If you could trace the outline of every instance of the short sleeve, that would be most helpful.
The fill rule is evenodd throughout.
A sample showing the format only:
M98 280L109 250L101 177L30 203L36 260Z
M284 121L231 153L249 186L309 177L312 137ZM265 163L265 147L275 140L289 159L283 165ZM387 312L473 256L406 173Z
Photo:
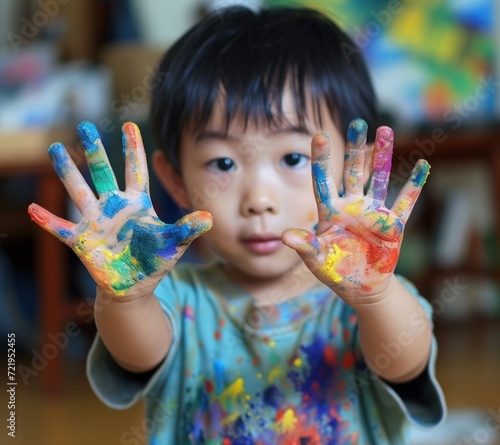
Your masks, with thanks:
M119 409L125 409L133 405L140 399L146 397L159 380L165 381L170 373L171 368L179 349L179 344L181 324L179 320L182 306L182 292L178 289L170 275L174 275L173 271L160 283L155 291L155 295L159 300L161 307L171 322L173 335L172 343L164 360L153 372L140 374L129 372L117 364L97 333L87 358L87 375L90 385L97 396L103 403L112 408Z
M433 335L429 360L427 366L421 374L411 381L400 384L389 383L385 382L381 379L377 379L378 385L378 391L388 392L395 400L411 423L420 427L434 427L439 425L445 420L447 409L443 393L437 380L435 374L435 365L437 354L437 342ZM432 325L432 308L429 302L419 295L417 290L413 284L403 277L398 276L403 285L415 296L423 307Z

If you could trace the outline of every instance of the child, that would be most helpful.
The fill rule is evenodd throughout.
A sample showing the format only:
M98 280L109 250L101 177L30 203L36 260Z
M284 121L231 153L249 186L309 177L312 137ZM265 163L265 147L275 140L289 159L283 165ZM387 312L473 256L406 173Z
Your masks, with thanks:
M342 55L341 43L353 44L335 25L319 13L308 9L273 9L256 12L233 7L203 19L172 46L159 65L164 81L153 91L152 124L160 150L153 154L153 165L161 183L187 215L171 226L157 218L148 195L148 171L138 128L130 122L123 126L127 189L120 192L95 127L86 121L78 127L99 199L95 197L60 143L48 148L58 174L83 216L78 224L70 223L33 204L29 211L35 221L75 250L98 284L94 318L99 332L88 359L88 377L97 395L110 407L125 408L146 397L147 417L144 424L151 444L407 444L409 423L430 427L442 421L446 408L434 374L436 346L432 336L430 307L407 281L394 275L405 223L425 181L430 166L420 160L390 210L384 206L390 171L393 140L392 130L381 126L375 136L367 131L377 127L374 94L362 59L354 54L348 62ZM190 243L200 235L215 257L205 265L175 264ZM140 443L138 437L124 432L122 444Z

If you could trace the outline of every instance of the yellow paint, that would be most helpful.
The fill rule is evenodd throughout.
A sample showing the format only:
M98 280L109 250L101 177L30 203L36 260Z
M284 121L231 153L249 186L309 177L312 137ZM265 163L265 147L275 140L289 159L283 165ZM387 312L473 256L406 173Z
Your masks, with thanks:
M300 358L296 358L293 363L295 365L293 366L300 367L302 364L302 360Z
M245 408L244 400L248 401L251 397L244 393L244 382L243 378L239 377L229 386L222 392L219 399L222 405L230 414L221 420L223 424L229 424L237 420L241 414L241 408Z
M224 403L230 401L235 401L239 396L243 395L244 389L244 381L242 377L238 378L229 386L221 393L220 400Z
M272 341L269 341L268 345L271 347L275 347L276 344L275 341L271 340Z
M282 434L287 433L291 431L295 428L295 425L298 421L292 409L287 409L283 415L283 417L277 422L274 428L278 433Z
M342 278L337 272L336 268L340 261L344 258L351 255L351 253L343 250L337 245L335 243L329 250L324 263L322 267L323 272L327 275L336 283L342 282Z
M398 204L398 206L396 210L396 214L400 215L403 214L411 203L411 201L406 199L402 199Z
M283 370L278 367L274 367L270 372L267 378L267 382L270 383L271 383L276 380L279 376L283 375Z
M353 216L355 216L359 215L364 212L364 203L363 199L360 199L356 201L346 206L345 206L344 210L346 214Z
M236 421L240 416L241 415L239 411L238 411L231 414L222 419L221 422L224 425L230 424Z
M262 373L258 373L257 376L258 379L261 379L262 377Z

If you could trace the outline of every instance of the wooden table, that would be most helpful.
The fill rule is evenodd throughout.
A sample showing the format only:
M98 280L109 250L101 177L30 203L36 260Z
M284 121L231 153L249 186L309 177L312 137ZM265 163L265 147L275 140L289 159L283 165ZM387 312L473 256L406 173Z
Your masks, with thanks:
M44 356L44 346L47 353L47 363L45 368L38 371L46 389L53 392L59 390L62 377L62 359L64 352L59 350L55 358L53 349L47 349L46 345L54 342L48 338L49 334L55 335L61 331L67 314L66 304L67 264L66 251L67 247L54 237L38 227L34 227L36 278L40 296L40 334L36 350ZM52 168L47 151L48 146L53 142L58 141L65 143L67 147L75 146L77 141L76 130L58 129L47 131L28 131L20 133L0 133L0 177L5 178L16 176L27 176L36 178L37 191L36 202L56 215L65 216L66 191ZM30 218L26 212L26 218Z

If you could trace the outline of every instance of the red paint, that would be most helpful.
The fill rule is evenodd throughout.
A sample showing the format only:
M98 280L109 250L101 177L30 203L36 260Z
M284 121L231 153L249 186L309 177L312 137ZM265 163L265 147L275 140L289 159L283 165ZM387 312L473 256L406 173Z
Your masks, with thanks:
M194 319L194 311L192 307L190 306L186 306L184 310L184 317L189 319L192 320Z
M346 370L347 370L351 369L354 365L355 364L355 360L354 356L351 351L346 351L343 357L342 362L342 368Z
M218 330L216 330L214 334L215 339L218 341L221 339L221 332Z
M205 380L205 388L208 393L211 393L213 391L214 387L213 383L211 381L207 380Z
M324 349L323 353L325 360L328 364L333 366L336 362L336 352L332 346L328 345Z

